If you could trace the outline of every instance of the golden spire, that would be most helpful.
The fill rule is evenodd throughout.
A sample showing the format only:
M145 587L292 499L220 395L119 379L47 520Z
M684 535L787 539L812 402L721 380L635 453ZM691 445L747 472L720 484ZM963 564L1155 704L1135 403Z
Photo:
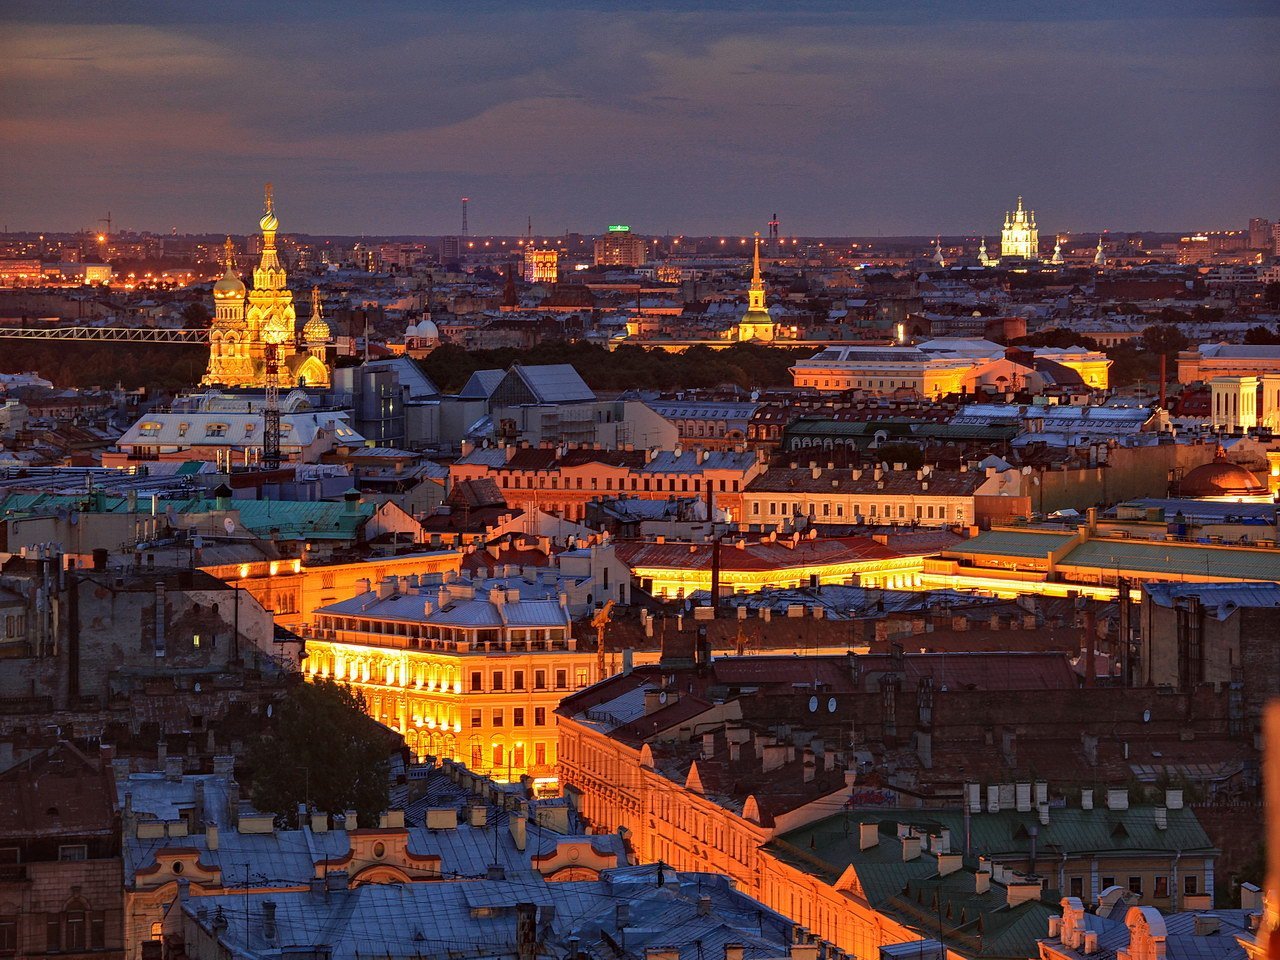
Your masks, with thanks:
M762 281L760 269L760 232L755 230L754 237L754 249L753 264L752 287L754 289L758 287L762 288Z
M235 259L234 246L231 237L227 235L224 242L224 258L226 269L232 271L235 265Z
M273 184L269 182L265 184L265 194L264 201L266 213L273 213Z
M317 318L321 317L321 300L319 286L313 284L312 291L312 317Z
M264 236L264 249L274 247L274 235L278 225L278 219L274 213L273 188L272 183L266 183L265 188L264 204L265 210L264 214L260 221L260 227Z

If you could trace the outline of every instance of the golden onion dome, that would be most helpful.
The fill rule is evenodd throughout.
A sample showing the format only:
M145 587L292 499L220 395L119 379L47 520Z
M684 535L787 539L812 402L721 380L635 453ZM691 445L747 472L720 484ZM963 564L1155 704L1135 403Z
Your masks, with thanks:
M246 293L246 286L232 270L228 267L222 278L215 282L212 289L214 299L227 299L238 298L243 299Z
M331 336L331 331L327 322L321 317L313 315L305 324L303 330L303 337L305 342L311 342L328 341Z
M278 227L278 221L273 211L269 210L259 221L260 227L263 232L275 232Z

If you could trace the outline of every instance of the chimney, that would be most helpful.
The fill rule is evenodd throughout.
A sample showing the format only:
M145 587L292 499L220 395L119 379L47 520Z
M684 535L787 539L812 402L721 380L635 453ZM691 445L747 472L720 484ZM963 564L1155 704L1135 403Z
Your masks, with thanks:
M1026 902L1038 899L1042 889L1039 880L1018 876L1010 876L1006 881L1006 899L1008 907L1012 908Z
M1028 812L1032 809L1031 796L1031 783L1016 783L1016 812Z
M329 822L327 813L317 812L312 812L310 820L311 829L313 833L324 833L329 831Z
M723 960L744 960L745 946L738 943L728 943L724 945Z
M990 889L991 873L985 869L979 869L975 874L975 893L979 895L987 893Z
M619 932L629 925L629 905L625 902L620 902L615 905L615 927Z
M207 849L212 852L217 852L219 849L219 842L218 823L211 821L205 825L205 836Z
M959 853L940 853L937 857L937 868L939 877L945 877L961 869L963 862L963 856Z
M1129 803L1128 789L1108 789L1107 794L1107 808L1114 811L1123 811L1128 809Z
M269 941L273 941L276 937L277 932L276 923L276 905L274 901L270 900L265 900L262 904L262 929L263 937Z
M879 841L879 829L877 823L863 822L859 824L859 841L861 850L866 850L877 846Z
M517 960L536 960L538 952L537 923L537 904L525 902L516 904L516 952Z
M698 898L697 912L699 916L706 917L710 916L712 911L712 898L708 895L703 895Z
M903 837L901 841L902 853L902 858L903 862L913 861L919 858L921 845L921 841L919 836L911 835L913 836Z
M516 814L512 813L508 818L510 830L516 850L525 851L527 844L527 817L523 814Z
M1157 829L1163 831L1167 829L1168 825L1168 814L1166 806L1156 806L1154 809L1154 821Z
M993 784L987 786L987 812L992 813L1000 813L999 786Z
M1166 789L1165 794L1165 807L1170 810L1179 810L1183 808L1183 791L1180 789Z
M1095 931L1085 931L1083 934L1082 952L1087 955L1097 954L1098 950L1098 933Z
M1081 789L1081 807L1085 810L1092 810L1094 807L1094 791L1090 788Z

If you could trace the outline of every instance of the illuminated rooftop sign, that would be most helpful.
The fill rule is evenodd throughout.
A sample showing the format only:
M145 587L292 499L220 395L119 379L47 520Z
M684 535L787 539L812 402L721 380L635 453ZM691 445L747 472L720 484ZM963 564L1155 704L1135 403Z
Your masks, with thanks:
M608 232L629 232L631 228L627 225L608 225Z

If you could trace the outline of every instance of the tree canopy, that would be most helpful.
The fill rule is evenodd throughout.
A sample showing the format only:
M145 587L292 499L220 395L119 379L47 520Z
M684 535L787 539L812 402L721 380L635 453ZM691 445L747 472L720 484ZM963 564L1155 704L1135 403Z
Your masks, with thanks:
M792 381L789 369L798 359L812 355L819 345L795 349L776 348L750 343L734 344L719 351L699 344L682 353L668 353L660 349L627 344L610 351L594 343L550 341L527 350L509 349L469 351L454 345L442 345L420 362L424 371L444 392L460 390L472 373L481 369L506 369L515 361L525 365L567 363L573 366L593 390L710 388L729 383L743 388L789 386Z
M375 824L389 802L387 733L366 715L363 697L349 686L321 678L313 683L300 683L290 688L283 700L276 705L270 726L251 748L245 761L252 782L251 799L257 810L274 813L282 822L293 823L299 803L308 803L319 812L336 814L355 809L361 824Z

